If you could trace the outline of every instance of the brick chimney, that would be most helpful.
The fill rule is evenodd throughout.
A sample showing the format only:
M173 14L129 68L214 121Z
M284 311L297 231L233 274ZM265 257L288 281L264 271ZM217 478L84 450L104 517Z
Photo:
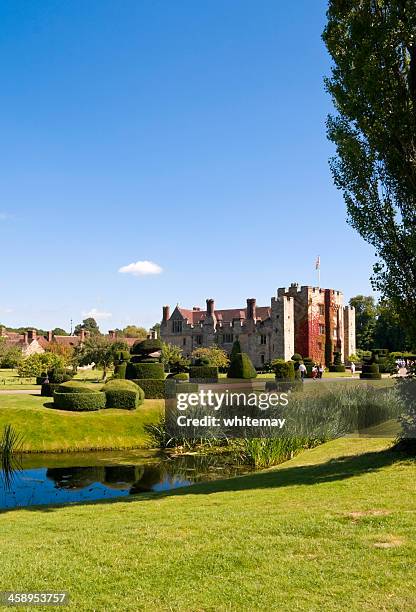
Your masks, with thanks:
M79 333L77 335L79 336L80 340L80 342L84 342L85 340L85 331L84 329L80 329Z
M0 337L5 336L6 334L6 328L4 326L0 326Z
M31 342L36 339L37 335L37 331L34 329L30 329L32 330L28 330L28 341Z
M23 341L26 346L28 343L28 334L27 332L23 332Z
M250 298L248 299L247 300L247 319L250 320L256 320L256 299L254 298Z
M53 335L52 331L48 331L47 334L47 339L49 343L53 342Z
M113 340L116 339L116 334L115 330L109 330L108 332L109 338Z
M207 316L214 316L214 300L212 299L207 299L206 302L206 308Z
M170 308L168 305L164 305L166 306L163 306L163 322L167 322L169 320L170 316Z

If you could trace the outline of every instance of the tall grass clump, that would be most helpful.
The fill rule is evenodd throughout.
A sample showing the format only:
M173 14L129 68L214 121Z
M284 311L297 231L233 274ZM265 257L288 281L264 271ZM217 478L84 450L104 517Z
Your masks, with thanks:
M5 425L0 441L0 459L1 475L7 489L11 487L15 472L22 469L19 454L22 450L23 438L11 425Z

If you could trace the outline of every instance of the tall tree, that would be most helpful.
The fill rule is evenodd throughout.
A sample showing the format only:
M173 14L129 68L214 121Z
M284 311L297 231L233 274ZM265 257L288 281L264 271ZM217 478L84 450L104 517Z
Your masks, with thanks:
M400 320L391 303L382 300L377 306L377 320L374 332L374 345L380 348L386 348L390 351L401 351L412 350L412 346L406 330L401 324Z
M330 162L336 186L343 191L350 223L375 249L377 258L372 279L373 284L392 304L414 340L416 336L416 4L414 0L329 0L328 21L322 37L333 60L332 76L326 80L326 86L332 97L337 113L327 119L328 138L335 143L337 155Z
M147 330L143 327L136 326L134 325L128 325L122 330L124 336L134 338L142 339L146 339L147 337Z
M74 332L77 334L82 330L90 332L91 335L96 335L100 334L100 332L99 327L96 321L93 317L89 317L85 319L84 319L81 324L76 325Z
M377 319L376 320L377 310L373 296L368 296L358 295L351 298L348 305L355 307L356 321L356 342L357 348L366 351L374 348L374 335Z

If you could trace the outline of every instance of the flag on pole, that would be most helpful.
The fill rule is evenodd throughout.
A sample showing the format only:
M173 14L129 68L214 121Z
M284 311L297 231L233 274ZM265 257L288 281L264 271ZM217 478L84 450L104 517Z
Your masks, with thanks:
M321 264L320 260L320 256L318 256L315 263L315 269L318 270L320 269L320 264Z

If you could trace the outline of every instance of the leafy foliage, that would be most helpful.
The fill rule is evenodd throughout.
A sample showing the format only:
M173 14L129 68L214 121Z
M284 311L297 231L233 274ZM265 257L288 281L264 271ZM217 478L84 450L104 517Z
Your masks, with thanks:
M329 118L327 123L328 137L336 146L337 155L330 161L335 184L343 192L350 223L368 243L375 248L378 260L374 267L373 285L383 296L391 301L414 343L416 339L416 64L416 3L412 0L362 0L329 0L328 19L323 38L333 61L332 74L326 81L326 86L333 99L338 114Z
M220 369L224 369L228 368L230 361L227 354L224 350L217 346L210 347L201 347L194 350L191 355L192 358L198 361L199 360L209 366L217 367Z
M65 365L64 359L59 355L49 352L38 354L33 354L25 358L19 363L18 370L18 375L21 377L36 377L56 367L63 369Z

